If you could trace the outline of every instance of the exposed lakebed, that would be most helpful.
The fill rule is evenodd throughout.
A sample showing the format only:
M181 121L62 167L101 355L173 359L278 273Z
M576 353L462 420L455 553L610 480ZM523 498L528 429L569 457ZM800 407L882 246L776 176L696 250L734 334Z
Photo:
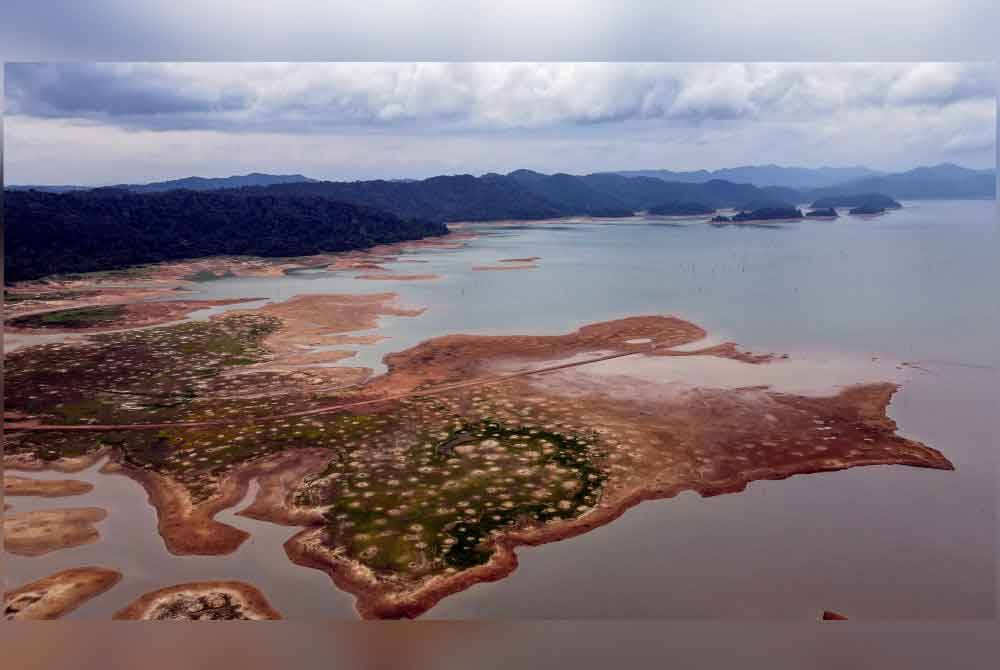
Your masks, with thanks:
M355 272L315 272L263 278L224 278L198 286L205 299L264 297L276 301L303 294L398 292L404 304L427 307L421 315L379 317L379 342L342 346L358 353L344 363L382 370L381 356L447 333L556 333L594 322L637 314L674 313L755 351L774 351L835 366L842 360L916 363L890 409L903 434L937 448L955 464L955 473L901 467L875 467L751 484L746 492L703 500L689 493L667 501L643 503L609 525L578 537L540 547L519 549L520 566L509 578L445 598L428 616L486 617L735 616L814 618L824 608L861 618L990 616L994 597L992 437L995 433L996 318L991 292L997 280L992 202L918 203L875 221L804 222L764 228L602 222L473 226L484 234L458 249L421 249L384 265L395 274L407 275L406 260L421 260L420 272L440 276L439 280L359 282ZM57 506L99 506L109 511L97 543L36 558L8 560L13 585L82 563L106 565L124 572L122 584L81 607L73 616L103 616L148 590L184 581L237 578L257 586L286 618L353 616L352 597L334 588L325 574L291 564L281 545L296 529L232 516L233 507L216 518L248 531L252 537L231 556L179 557L166 553L142 487L124 477L87 472L96 490ZM475 272L472 267L539 255L531 271ZM691 359L680 358L662 374L697 376ZM56 507L51 500L18 498L13 511ZM125 546L133 556L122 565Z

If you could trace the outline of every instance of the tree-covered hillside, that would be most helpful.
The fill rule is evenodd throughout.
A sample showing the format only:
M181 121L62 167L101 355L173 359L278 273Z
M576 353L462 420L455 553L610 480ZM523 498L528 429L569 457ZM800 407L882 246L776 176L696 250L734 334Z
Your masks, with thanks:
M5 254L5 282L11 282L42 277L50 274L98 271L154 262L218 255L291 256L365 248L376 244L406 240L447 233L446 225L419 219L404 219L384 211L317 197L244 191L173 191L140 195L116 189L99 189L91 191L56 194L33 191L5 191L4 205L6 235Z
M547 175L526 170L519 170L506 175L492 173L477 177L470 175L440 176L418 181L397 181L319 182L278 184L253 190L263 193L288 193L316 195L346 202L376 207L406 217L419 217L442 221L477 221L511 219L540 219L580 215L599 216L624 216L669 202L679 201L699 203L711 208L735 207L752 200L784 198L786 189L778 189L777 193L750 185L717 180L701 183L666 182L659 179L644 177L631 178L609 173L575 176L567 174Z

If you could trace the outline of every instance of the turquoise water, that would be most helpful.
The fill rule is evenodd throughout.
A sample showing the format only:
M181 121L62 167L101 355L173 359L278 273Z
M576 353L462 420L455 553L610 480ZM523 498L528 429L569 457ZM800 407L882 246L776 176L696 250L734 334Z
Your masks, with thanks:
M747 348L821 360L878 356L920 363L889 408L902 433L936 447L955 463L955 473L900 467L873 467L752 484L746 492L703 500L692 494L641 504L610 525L561 543L519 549L520 568L509 578L450 597L428 613L429 617L478 618L676 617L681 618L814 618L825 608L856 618L968 618L994 615L996 510L994 456L1000 425L997 340L1000 333L1000 235L993 201L905 202L905 208L879 218L715 227L696 220L641 219L470 226L482 234L460 249L422 249L386 266L397 273L441 275L433 281L361 281L351 273L312 272L278 278L217 280L200 286L204 297L261 297L280 300L302 293L399 292L403 304L428 308L420 317L383 317L379 333L391 336L345 362L380 368L381 356L444 333L564 332L587 323L636 314L674 314L703 326L715 338L733 340ZM315 588L326 576L291 566L258 567L280 554L255 548L243 554L249 567L231 568L263 590L287 617L350 616L349 601L333 587ZM212 568L205 578L222 578L239 554L229 559L179 559L149 548L143 588L194 579L198 562ZM114 535L163 546L145 515L122 511L146 502L140 487L118 480L107 520L143 517L132 533L122 526ZM74 555L114 566L114 549L98 544L53 555L44 568L33 559L14 559L15 583L51 572L48 563L72 566ZM540 256L537 269L479 273L471 267L524 256ZM256 542L279 542L292 530L225 516L258 536ZM99 616L120 606L111 593L80 609L77 616Z

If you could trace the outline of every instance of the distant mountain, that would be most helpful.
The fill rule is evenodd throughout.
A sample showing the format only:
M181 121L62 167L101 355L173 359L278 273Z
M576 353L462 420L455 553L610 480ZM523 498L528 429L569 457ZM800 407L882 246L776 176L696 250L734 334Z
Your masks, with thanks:
M993 170L973 170L952 164L944 163L933 166L916 168L905 172L852 180L832 187L814 190L812 194L814 199L823 197L865 192L877 192L902 200L910 199L989 198L996 198L996 178Z
M796 207L793 203L781 198L774 197L769 194L766 197L758 198L743 204L736 208L742 211L779 210L792 210Z
M478 177L470 175L441 176L414 182L367 181L351 182L321 182L278 184L254 190L266 193L288 193L319 196L335 200L380 208L402 217L417 217L440 221L474 221L516 219L540 219L580 215L601 216L625 216L670 202L693 202L709 208L734 207L757 200L796 200L800 194L793 192L796 198L784 198L749 184L737 184L722 180L713 180L703 183L680 183L645 177L625 177L610 172L580 176L564 174L547 175L527 170L519 170L506 175L491 173Z
M594 189L584 179L564 173L548 175L522 169L510 173L507 177L516 181L519 185L564 211L571 211L577 215L602 216L630 216L634 211L624 202L613 194Z
M90 190L92 187L68 185L11 185L5 186L5 190L16 191L27 191L32 190L51 193L59 193Z
M642 170L620 171L616 173L625 176L638 176L656 178L665 181L695 183L718 179L740 183L748 183L759 187L774 186L798 189L810 189L836 185L850 180L881 175L883 173L861 166L808 168L771 165L745 166L708 171L704 170L681 172L666 170Z
M766 199L770 197L766 191L749 184L741 184L715 179L700 183L667 182L659 179L646 177L625 177L611 173L600 173L580 177L584 182L596 190L614 195L635 211L644 211L666 202L675 201L696 202L712 208L737 207L744 203L758 199Z
M716 209L696 202L671 201L652 206L648 209L648 213L653 215L676 216L690 216L714 214Z
M426 218L437 221L520 219L540 219L564 216L566 210L526 188L516 180L507 176L492 174L475 177L467 174L435 177L418 181L407 182L380 180L348 182L333 182L329 181L281 184L255 189L261 193L274 194L280 193L317 196L343 202L383 209L404 218Z
M236 175L228 177L210 178L194 176L180 179L144 184L121 184L114 187L136 192L155 192L182 189L201 191L248 187L257 187L278 184L315 181L300 174L282 175L276 175L261 173L251 173L246 175Z
M145 184L112 187L138 193L165 192L176 190L252 192L262 195L314 196L390 212L403 219L419 218L440 222L554 218L570 216L625 216L654 209L658 211L675 203L696 204L707 209L732 208L746 209L787 208L827 198L877 193L897 199L996 197L996 185L993 170L970 170L950 163L893 174L877 174L866 168L794 168L768 165L682 173L664 171L604 172L584 175L556 174L550 175L523 169L506 174L447 175L418 180L318 181L299 174L273 175L259 173L221 178L196 177ZM870 175L821 188L792 187L792 183L811 183L860 173ZM713 177L719 174L762 182L784 181L767 186ZM37 191L69 192L82 188L71 186L34 187ZM11 187L14 192L27 187Z
M107 188L59 194L27 191L6 191L4 201L5 229L5 281L12 282L57 274L107 270L147 263L219 255L294 256L365 248L378 244L446 234L447 226L419 219L405 219L383 211L322 198L285 194L259 194L247 190L211 191L175 190L159 193L135 193L120 189Z

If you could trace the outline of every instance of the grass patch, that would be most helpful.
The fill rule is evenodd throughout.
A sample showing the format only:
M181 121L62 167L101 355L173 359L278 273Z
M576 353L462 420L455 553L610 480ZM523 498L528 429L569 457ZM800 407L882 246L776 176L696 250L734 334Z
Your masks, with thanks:
M127 308L123 305L106 305L85 307L54 311L17 317L8 322L11 326L27 328L58 328L62 329L83 328L113 324L121 320L125 315Z
M349 555L379 573L419 575L471 567L488 561L493 551L490 541L494 535L518 526L539 524L577 517L596 505L606 475L595 461L599 454L591 440L527 426L515 426L491 420L461 424L449 432L425 433L417 437L415 445L357 449L340 453L325 470L307 484L300 498L329 505L326 513L328 540L346 550Z
M199 271L183 277L184 280L196 282L208 282L235 276L232 272L228 270L223 273L219 273L211 270L201 270Z

